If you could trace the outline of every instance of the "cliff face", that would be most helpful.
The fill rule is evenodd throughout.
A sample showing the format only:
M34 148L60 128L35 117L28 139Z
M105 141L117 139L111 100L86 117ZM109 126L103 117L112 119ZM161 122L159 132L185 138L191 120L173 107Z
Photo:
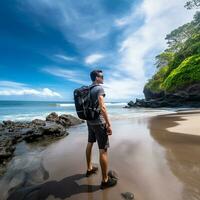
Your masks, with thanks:
M189 106L200 107L200 12L197 12L194 17L193 21L180 27L176 29L166 36L168 47L167 49L156 57L156 66L158 70L155 74L146 84L143 91L145 98L141 100L137 99L135 103L132 101L128 103L129 107L135 106L150 107L170 107Z
M145 99L148 100L159 100L164 99L168 100L176 98L179 101L200 101L200 83L195 83L197 84L193 84L189 85L182 89L177 90L177 91L172 93L162 92L158 93L154 93L150 90L148 89L144 89Z
M200 83L195 83L197 84L193 84L189 85L182 89L180 89L172 93L165 92L155 93L148 89L144 88L145 99L136 99L136 101L135 102L131 101L129 102L127 107L148 107L152 108L165 107L200 107Z

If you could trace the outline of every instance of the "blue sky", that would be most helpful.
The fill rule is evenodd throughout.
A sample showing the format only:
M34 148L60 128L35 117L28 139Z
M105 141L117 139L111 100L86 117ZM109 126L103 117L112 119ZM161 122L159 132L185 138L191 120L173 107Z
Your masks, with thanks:
M184 0L161 0L157 1L153 0L76 0L33 0L2 0L0 3L0 14L1 12L0 24L0 100L46 100L73 101L73 89L91 83L89 73L94 69L103 69L105 78L103 87L106 93L106 101L128 101L138 97L143 97L142 91L145 83L155 72L154 57L166 47L166 42L164 39L167 33L181 25L192 20L194 11L184 9Z

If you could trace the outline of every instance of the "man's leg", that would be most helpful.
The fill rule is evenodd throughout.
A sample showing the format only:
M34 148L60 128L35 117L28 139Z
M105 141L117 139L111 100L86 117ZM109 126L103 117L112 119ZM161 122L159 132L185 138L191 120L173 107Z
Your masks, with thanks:
M108 178L108 173L107 175L108 167L108 156L107 149L103 150L105 149L99 149L100 156L99 154L100 163L102 172L102 180L103 182L107 182Z
M92 161L91 163L92 155L92 151L93 143L89 142L88 143L86 149L86 154L87 168L88 171L92 170Z

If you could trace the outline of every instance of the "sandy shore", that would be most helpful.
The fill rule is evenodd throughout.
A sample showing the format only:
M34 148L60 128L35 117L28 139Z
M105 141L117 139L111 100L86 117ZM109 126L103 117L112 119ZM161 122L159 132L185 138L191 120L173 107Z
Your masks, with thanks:
M9 166L8 172L0 181L0 192L2 198L6 198L8 189L14 186L20 185L19 189L12 194L9 199L22 199L22 197L27 197L25 199L49 199L94 200L101 200L122 199L121 192L133 192L136 200L186 200L200 199L200 162L199 158L200 146L200 137L189 134L194 134L193 129L186 129L179 131L184 123L189 123L184 125L185 127L194 123L197 118L200 120L200 113L185 113L159 116L155 117L144 117L140 116L132 119L121 119L112 121L113 130L113 134L110 138L109 161L109 169L115 170L119 176L119 180L117 186L103 191L98 188L101 180L101 171L96 175L89 178L83 177L86 169L85 154L85 148L87 141L87 128L86 124L78 125L69 129L70 135L51 144L42 144L34 146L29 146L26 144L19 144L17 151L18 153ZM93 151L93 163L99 166L97 145L95 143ZM26 153L22 154L20 153L26 147Z
M185 134L196 135L200 136L200 111L198 110L192 112L190 111L180 112L176 115L172 115L173 117L177 116L177 120L173 120L177 123L177 125L173 127L167 128L168 131L172 132L181 133Z

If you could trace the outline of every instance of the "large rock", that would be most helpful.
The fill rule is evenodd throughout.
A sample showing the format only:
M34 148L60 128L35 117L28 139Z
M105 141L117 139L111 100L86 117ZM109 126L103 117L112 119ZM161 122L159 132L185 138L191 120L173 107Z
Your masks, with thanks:
M48 137L53 138L60 138L60 137L68 135L66 128L71 126L74 125L84 122L84 120L81 120L71 115L66 114L58 116L58 114L54 112L52 113L51 113L46 117L46 121L38 119L34 119L34 120L30 122L26 121L22 122L20 121L16 122L9 120L3 121L3 123L0 123L0 175L4 172L3 168L9 160L13 155L15 149L15 145L23 140L30 143L31 142L35 142L47 139Z
M11 126L15 125L15 122L14 122L10 120L5 120L7 121L3 121L4 126Z
M1 137L0 148L0 161L2 162L6 159L7 159L12 156L13 152L14 152L15 148L13 145L13 141L12 138L11 138L4 136L5 137Z
M27 142L29 143L34 142L40 141L43 137L43 134L40 132L36 132L31 134L25 135L23 139Z
M33 134L34 133L34 129L32 128L22 128L20 131L21 135L26 135Z
M187 87L186 92L187 92L189 96L189 100L198 100L199 102L200 98L200 83L198 84L194 84Z
M34 125L45 126L45 124L46 124L44 120L39 119L35 119L33 120L32 121L33 126Z
M41 127L41 133L44 135L56 136L60 136L67 135L68 134L66 130L67 129L62 126L62 125L54 123L50 123L43 127Z
M178 90L172 93L168 92L163 93L165 92L156 93L144 87L144 91L145 99L138 99L137 98L135 102L132 101L128 102L127 106L124 108L137 107L148 107L152 108L167 107L186 107L184 106L193 107L200 107L200 83L196 83L185 87Z
M83 122L83 120L80 120L80 119L73 116L74 115L67 114L63 114L59 116L59 121L57 122L64 126L67 127L79 124Z
M164 91L158 92L154 92L152 91L148 88L144 87L143 92L146 100L155 99L161 98L165 95Z
M0 123L0 131L4 129L3 126L4 125Z
M46 121L57 122L59 121L59 117L57 113L53 112L51 113L46 117Z
M134 107L135 103L133 101L129 101L131 102L128 102L128 106L133 107Z

